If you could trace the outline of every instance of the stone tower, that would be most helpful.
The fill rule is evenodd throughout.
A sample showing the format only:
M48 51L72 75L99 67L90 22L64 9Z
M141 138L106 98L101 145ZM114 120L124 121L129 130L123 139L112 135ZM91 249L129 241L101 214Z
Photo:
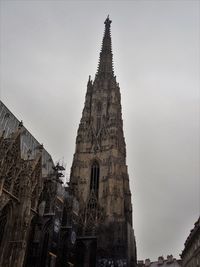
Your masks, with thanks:
M113 71L113 59L110 28L111 22L108 16L104 23L105 29L97 72L93 82L89 76L84 107L76 138L76 147L71 170L70 183L70 187L80 204L78 233L76 251L76 262L75 266L83 266L87 267L100 266L126 266L131 267L136 266L136 248L134 234L132 227L132 215L131 194L129 186L129 179L126 162L126 146L123 131L123 124L121 110L121 102L120 89Z

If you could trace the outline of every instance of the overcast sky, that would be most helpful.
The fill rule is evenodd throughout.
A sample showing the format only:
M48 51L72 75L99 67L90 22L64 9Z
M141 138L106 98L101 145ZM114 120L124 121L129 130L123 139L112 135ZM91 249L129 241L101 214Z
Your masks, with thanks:
M161 255L173 254L177 258L183 248L184 242L200 213L200 168L199 164L200 156L199 94L200 74L200 1L194 1L62 1L10 1L0 1L0 56L1 60L0 73L0 95L1 99L33 135L42 143L55 161L60 160L66 162L66 173L69 174L75 147L75 138L83 107L87 81L90 74L94 79L103 35L105 18L109 14L113 22L111 26L115 73L121 88L124 130L127 147L127 159L132 195L134 225L139 259L149 258L154 260Z

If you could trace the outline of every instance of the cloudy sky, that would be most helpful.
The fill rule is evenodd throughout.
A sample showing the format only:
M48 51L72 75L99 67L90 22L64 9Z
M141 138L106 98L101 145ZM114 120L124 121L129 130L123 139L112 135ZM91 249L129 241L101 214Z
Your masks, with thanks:
M127 147L127 158L132 194L134 226L138 251L138 259L150 258L154 261L160 255L172 254L177 258L183 247L184 242L200 212L200 168L199 164L200 156L199 94L200 78L200 1L194 1L70 1L10 1L0 1L0 98L25 126L45 147L55 161L64 161L66 165L66 173L69 174L75 146L76 133L82 111L88 76L95 75L103 35L105 18L109 13L112 20L112 37L115 73L121 88L124 129Z

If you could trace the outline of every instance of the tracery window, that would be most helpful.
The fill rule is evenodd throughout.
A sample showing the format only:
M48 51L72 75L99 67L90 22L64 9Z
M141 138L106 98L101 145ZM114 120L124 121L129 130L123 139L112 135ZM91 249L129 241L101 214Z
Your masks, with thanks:
M90 187L90 191L92 191L92 189L97 197L98 197L99 183L99 178L100 172L99 165L97 161L94 161L91 167L91 172Z

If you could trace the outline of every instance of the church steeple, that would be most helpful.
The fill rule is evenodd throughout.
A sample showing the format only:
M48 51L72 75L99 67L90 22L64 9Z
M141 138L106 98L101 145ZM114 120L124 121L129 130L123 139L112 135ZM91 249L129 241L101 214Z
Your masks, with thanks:
M100 54L99 63L97 73L97 77L100 76L106 77L111 76L113 77L114 76L113 65L113 60L112 47L111 36L110 27L112 22L109 18L109 15L104 22L105 26L104 37L103 36L102 46Z
M97 74L93 82L90 77L88 81L84 107L76 138L76 147L70 175L70 188L79 202L79 213L78 236L81 237L77 243L77 249L76 253L78 262L76 267L82 266L86 267L103 266L108 266L109 262L116 266L136 267L136 249L134 237L134 232L132 228L132 215L131 194L129 186L129 179L126 162L126 147L123 130L123 125L121 107L121 98L119 85L115 79L112 63L112 57L111 38L110 29L111 21L108 16L105 22L105 29Z

